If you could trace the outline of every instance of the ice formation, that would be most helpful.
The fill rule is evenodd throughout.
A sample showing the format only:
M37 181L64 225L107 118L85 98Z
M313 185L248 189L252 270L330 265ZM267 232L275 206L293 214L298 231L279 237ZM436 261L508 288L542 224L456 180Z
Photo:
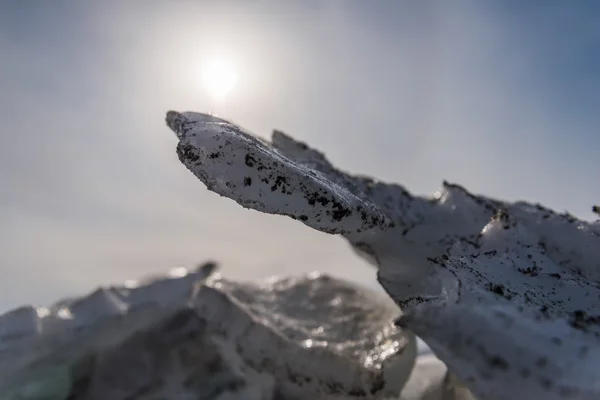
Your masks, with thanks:
M416 355L415 337L393 324L400 311L389 299L353 284L324 275L312 274L305 276L269 279L261 284L232 282L215 273L215 263L206 263L196 271L188 274L181 270L173 276L117 287L102 288L83 298L63 300L48 308L24 307L0 316L0 400L61 400L240 399L373 399L398 396L410 375ZM411 385L415 391L423 390L423 382L416 382Z
M253 136L234 124L214 116L190 112L181 113L169 111L166 122L178 137L177 153L182 163L211 190L246 207L269 213L289 216L323 232L344 235L355 251L377 265L379 282L404 313L397 323L421 336L459 380L481 399L597 399L600 395L600 222L590 223L525 202L510 203L472 194L460 186L445 182L440 193L432 198L415 197L400 186L342 172L330 164L322 154L276 130L270 143Z

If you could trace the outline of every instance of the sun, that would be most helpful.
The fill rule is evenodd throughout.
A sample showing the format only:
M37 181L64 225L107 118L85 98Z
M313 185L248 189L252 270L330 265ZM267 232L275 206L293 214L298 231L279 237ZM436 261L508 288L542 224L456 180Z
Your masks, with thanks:
M206 64L202 72L202 82L204 87L210 95L216 98L221 99L230 93L234 88L238 79L238 75L234 65L231 63L221 59L215 59Z

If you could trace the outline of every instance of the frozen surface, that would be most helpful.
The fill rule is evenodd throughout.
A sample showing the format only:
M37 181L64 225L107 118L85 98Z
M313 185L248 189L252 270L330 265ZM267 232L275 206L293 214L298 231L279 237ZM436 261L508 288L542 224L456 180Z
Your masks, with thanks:
M350 283L320 274L271 279L260 284L233 282L214 274L215 263L208 263L191 273L178 269L169 276L118 287L100 288L84 298L63 300L48 308L24 307L0 316L0 398L4 400L155 399L372 399L398 396L411 372L416 354L415 337L393 324L400 311L389 299Z
M330 182L325 175L300 163L290 163L284 155L272 151L268 144L257 138L245 133L234 126L209 115L195 114L193 120L181 114L171 113L168 120L169 126L179 135L180 141L177 151L180 158L206 185L210 189L222 195L234 198L243 206L265 212L283 214L299 219L314 228L331 233L342 233L359 232L378 226L385 226L389 222L380 211L356 196L345 186ZM306 196L301 197L293 195L300 188ZM285 168L285 175L277 174L278 168ZM201 164L203 168L194 168Z
M179 138L177 152L182 163L211 190L234 200L243 206L265 212L290 216L315 229L344 235L355 251L377 265L379 282L404 312L398 324L417 333L448 366L451 371L482 399L594 399L600 397L600 222L582 222L567 214L558 214L541 206L522 202L510 203L472 194L460 186L444 182L442 190L430 199L413 196L401 186L345 173L332 166L322 154L280 132L274 132L271 144L258 139L231 123L213 116L189 112L179 113L170 111L166 121Z

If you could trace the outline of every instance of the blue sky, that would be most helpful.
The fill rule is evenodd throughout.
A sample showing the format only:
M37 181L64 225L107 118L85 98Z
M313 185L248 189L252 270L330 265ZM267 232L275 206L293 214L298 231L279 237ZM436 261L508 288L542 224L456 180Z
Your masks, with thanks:
M341 239L314 232L292 221L243 209L209 192L178 162L174 149L176 140L163 123L166 110L214 111L265 137L276 127L323 150L341 168L401 183L417 194L434 193L444 179L464 185L473 191L510 200L529 199L591 220L591 205L600 202L598 179L600 139L600 37L599 10L596 2L381 1L225 2L209 1L141 2L5 1L0 4L0 179L0 311L29 301L41 305L64 295L82 294L94 287L209 259L221 260L225 275L240 278L321 270L375 285L374 271L355 257ZM218 56L234 63L239 73L238 85L224 101L216 101L204 91L199 79L204 62Z

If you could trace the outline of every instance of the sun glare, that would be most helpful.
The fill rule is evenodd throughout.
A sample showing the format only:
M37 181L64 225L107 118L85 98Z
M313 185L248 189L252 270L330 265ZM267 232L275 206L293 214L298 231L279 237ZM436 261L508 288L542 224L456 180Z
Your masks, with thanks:
M205 65L202 75L202 82L206 90L213 96L221 99L231 92L237 83L238 77L237 71L233 65L224 60L214 60Z

